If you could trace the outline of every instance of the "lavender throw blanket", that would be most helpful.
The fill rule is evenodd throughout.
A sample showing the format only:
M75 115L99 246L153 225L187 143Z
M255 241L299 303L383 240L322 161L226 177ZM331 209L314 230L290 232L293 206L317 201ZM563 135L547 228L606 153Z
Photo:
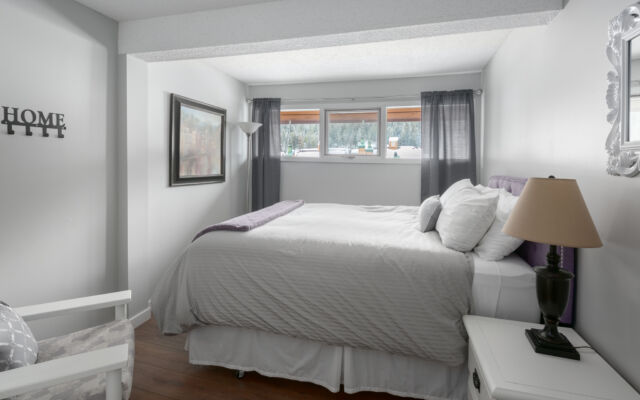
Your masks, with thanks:
M229 231L248 231L263 225L277 218L287 214L305 204L303 200L285 200L259 210L232 218L223 222L209 226L200 232L194 237L193 241L209 232L222 230Z

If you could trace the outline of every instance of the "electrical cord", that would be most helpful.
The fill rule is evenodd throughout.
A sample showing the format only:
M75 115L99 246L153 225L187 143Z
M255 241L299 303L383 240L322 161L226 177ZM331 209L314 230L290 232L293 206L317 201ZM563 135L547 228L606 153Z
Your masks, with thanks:
M578 349L590 349L595 351L595 349L593 347L589 346L573 346L573 348L577 350Z

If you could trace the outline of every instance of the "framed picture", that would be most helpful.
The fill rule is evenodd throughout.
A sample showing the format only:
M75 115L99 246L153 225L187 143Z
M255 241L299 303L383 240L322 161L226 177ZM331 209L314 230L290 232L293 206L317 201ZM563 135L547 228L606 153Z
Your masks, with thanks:
M225 138L226 110L178 95L171 94L171 137L170 172L170 185L175 186L221 182L225 182Z

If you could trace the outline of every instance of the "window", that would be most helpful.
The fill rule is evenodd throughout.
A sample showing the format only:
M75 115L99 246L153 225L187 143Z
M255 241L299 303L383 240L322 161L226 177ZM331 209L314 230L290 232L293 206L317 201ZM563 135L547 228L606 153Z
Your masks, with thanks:
M380 110L341 110L339 111L327 111L327 155L374 156L379 155L378 143L379 133Z
M319 157L320 153L320 110L316 109L310 110L283 110L280 115L281 123L280 127L281 139L281 155L291 157Z
M322 161L333 161L358 158L364 162L381 162L406 160L417 162L421 155L421 118L422 110L420 106L409 103L405 105L390 104L363 103L350 109L326 109L322 107L303 109L283 109L280 114L281 122L280 128L281 136L281 157L288 159L298 158L323 159Z
M421 152L421 107L416 106L410 107L390 107L386 108L386 158L399 159L419 159Z

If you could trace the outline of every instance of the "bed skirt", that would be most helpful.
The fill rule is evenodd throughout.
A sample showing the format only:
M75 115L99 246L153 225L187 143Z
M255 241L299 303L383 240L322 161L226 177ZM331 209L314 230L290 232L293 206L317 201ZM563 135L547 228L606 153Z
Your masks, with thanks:
M187 346L190 364L219 366L242 371L255 371L265 376L315 383L337 393L342 383L345 393L353 393L364 391L385 392L401 396L432 400L466 400L468 373L466 363L457 367L450 367L438 362L378 351L337 346L250 329L215 326L204 326L192 330L188 337Z

